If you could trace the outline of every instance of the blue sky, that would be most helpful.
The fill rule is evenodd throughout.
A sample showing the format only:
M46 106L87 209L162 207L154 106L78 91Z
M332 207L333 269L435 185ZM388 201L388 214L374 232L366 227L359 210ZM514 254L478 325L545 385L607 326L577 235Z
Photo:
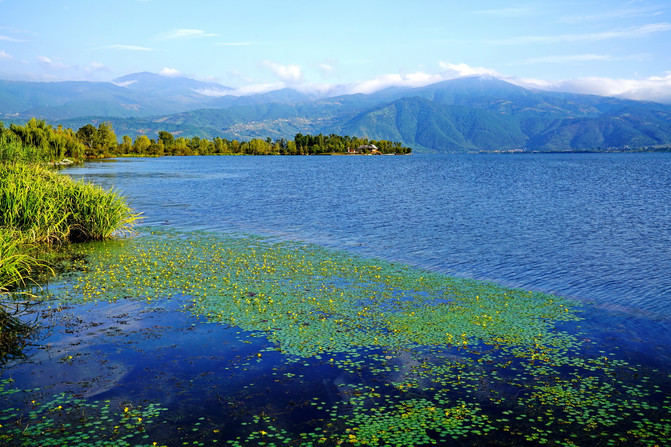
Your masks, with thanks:
M171 76L181 75L220 83L238 89L241 93L268 90L287 86L305 90L326 90L337 86L343 91L366 92L390 85L422 85L463 75L488 74L522 85L548 89L621 96L671 102L671 3L666 0L642 1L591 0L529 1L472 0L467 2L440 0L397 1L393 0L283 0L206 1L140 0L0 0L0 78L14 80L79 80L108 81L130 73L148 71Z

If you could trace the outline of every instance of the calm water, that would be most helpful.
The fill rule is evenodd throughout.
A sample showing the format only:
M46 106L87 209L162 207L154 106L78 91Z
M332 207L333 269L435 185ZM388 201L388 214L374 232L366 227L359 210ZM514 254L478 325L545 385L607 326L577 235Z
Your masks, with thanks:
M242 231L304 241L414 265L454 275L491 280L507 285L549 292L594 303L602 307L667 321L671 314L671 154L575 154L521 155L468 155L385 157L182 157L151 159L123 159L68 169L67 174L120 190L145 217L144 225L161 225L187 230Z

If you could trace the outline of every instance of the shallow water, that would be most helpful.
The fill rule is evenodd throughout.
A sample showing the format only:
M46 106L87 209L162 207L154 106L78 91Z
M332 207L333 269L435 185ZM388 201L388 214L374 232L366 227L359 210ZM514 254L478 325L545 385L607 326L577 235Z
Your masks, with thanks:
M424 267L436 271L544 291L648 315L671 317L671 162L671 154L523 154L517 155L467 155L383 157L180 157L153 159L122 159L115 162L91 163L64 171L73 177L120 189L145 216L145 224L190 230L238 231L280 236Z
M44 323L26 353L28 357L1 370L0 393L6 405L33 412L34 419L24 416L21 428L43 418L77 426L28 439L85 446L101 432L81 414L100 419L108 440L114 423L98 415L114 414L134 445L210 445L215 442L239 445L335 445L377 442L377 435L409 445L511 445L537 442L618 445L667 445L671 435L671 342L668 269L670 262L669 155L582 155L354 157L205 157L121 160L68 169L68 174L120 189L145 216L143 236L133 241L90 246L88 270L79 284L76 276L49 285L58 300L34 308ZM470 314L466 325L460 310L481 306L477 293L494 300L498 289L466 282L465 294L435 294L419 273L371 260L351 261L348 252L414 265L436 272L493 280L497 283L567 296L596 305L575 309L580 321L562 321L561 313L527 320L531 324L550 322L524 339L507 339L506 329L525 320L525 305L516 311L519 318L502 317L491 334L479 326L507 303ZM195 230L225 235L239 232L272 236L271 241L293 240L312 242L337 251L318 252L303 263L290 244L265 249L263 239L221 242ZM368 263L381 267L405 287L378 296L377 275L357 277ZM220 307L236 296L250 302L271 295L277 302L245 321L246 307ZM277 331L264 323L290 315L311 333L296 339L285 325ZM276 256L270 265L307 268L306 272L273 278L259 252ZM389 313L389 326L376 327L377 313ZM167 235L146 235L150 226L170 229ZM60 393L82 402L49 399ZM164 408L158 417L150 414L153 403ZM317 298L313 307L305 307L303 296ZM284 292L292 299L281 308L278 301ZM431 341L417 346L407 334ZM325 342L323 355L308 346ZM453 332L460 342L445 338L445 330ZM393 438L390 428L406 437ZM167 237L167 246L153 247ZM513 334L525 333L524 323ZM238 282L223 281L232 274ZM9 445L21 445L15 436Z

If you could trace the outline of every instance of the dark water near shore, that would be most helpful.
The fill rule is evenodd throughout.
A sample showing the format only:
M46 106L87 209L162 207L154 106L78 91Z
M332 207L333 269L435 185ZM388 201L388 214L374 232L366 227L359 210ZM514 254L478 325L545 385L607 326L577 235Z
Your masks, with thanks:
M145 217L144 225L161 225L188 230L241 231L305 241L423 267L453 275L490 280L506 285L544 291L654 318L671 319L671 154L523 154L517 155L468 155L385 157L183 157L152 159L120 159L115 162L93 163L67 170L68 175L120 190Z

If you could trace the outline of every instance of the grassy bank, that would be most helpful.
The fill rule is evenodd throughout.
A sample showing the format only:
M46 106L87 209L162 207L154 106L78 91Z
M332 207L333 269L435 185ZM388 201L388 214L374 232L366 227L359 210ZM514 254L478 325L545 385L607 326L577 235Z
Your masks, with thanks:
M121 196L113 191L106 191L97 186L76 181L35 164L5 163L0 166L0 290L6 290L11 287L24 284L39 263L30 253L30 249L37 245L109 239L114 233L128 231L137 217Z
M35 281L36 276L50 269L48 264L38 253L43 247L64 243L109 239L114 233L128 231L138 216L134 214L123 198L113 191L106 191L94 185L78 182L49 170L41 165L11 162L0 163L0 297L15 289L24 287ZM29 329L10 313L8 303L0 301L0 360L16 353L18 343Z

